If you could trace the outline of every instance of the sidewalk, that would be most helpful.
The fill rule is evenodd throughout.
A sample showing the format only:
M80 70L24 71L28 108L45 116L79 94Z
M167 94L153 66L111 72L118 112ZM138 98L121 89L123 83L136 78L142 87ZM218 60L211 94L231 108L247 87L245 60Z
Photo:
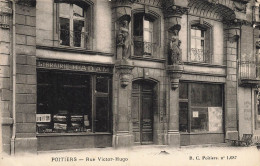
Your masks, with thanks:
M232 166L260 166L260 151L255 146L245 147L232 147L221 145L188 146L177 148L171 148L167 146L152 146L138 146L127 149L116 149L110 148L70 150L66 151L60 151L42 152L37 155L29 155L12 157L8 156L3 156L0 162L0 166L31 166L35 165L44 166L56 166L60 165L65 166L69 165L82 166L105 166L109 165L118 166L137 166L141 165L143 166L147 165L152 166L165 166L163 165L175 166L223 166L227 165Z

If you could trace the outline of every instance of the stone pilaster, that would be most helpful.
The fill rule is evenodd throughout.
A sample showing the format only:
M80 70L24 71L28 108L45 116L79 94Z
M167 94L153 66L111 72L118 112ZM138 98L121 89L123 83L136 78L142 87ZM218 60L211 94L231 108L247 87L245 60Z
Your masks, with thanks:
M238 43L240 36L239 37L240 31L240 27L234 24L225 29L225 48L226 54L227 74L225 90L225 124L226 138L230 138L237 139L238 137L238 121L237 114L238 116L237 109L237 89L238 87L237 76L238 62L237 64L238 50Z
M170 5L164 4L165 26L165 43L166 47L165 51L167 54L166 56L168 61L168 65L167 69L169 80L168 93L169 97L169 101L168 106L169 104L168 117L168 124L167 141L169 146L180 146L179 120L179 88L178 90L179 79L181 76L183 70L182 63L182 52L180 46L181 42L179 39L179 32L181 28L181 20L182 16L187 10L186 6L179 6L174 3Z
M117 95L116 112L114 112L115 119L115 132L113 136L113 146L116 147L128 147L133 145L133 135L132 135L130 130L131 120L131 100L132 84L131 86L132 81L132 77L131 73L133 68L133 64L131 61L127 60L128 61L122 60L118 60L116 64L116 72L115 77L117 77Z
M0 0L0 18L1 16L0 25L0 79L0 98L1 122L0 131L1 139L0 146L1 144L0 150L1 148L0 152L4 152L5 153L10 154L11 150L11 137L13 120L12 117L12 106L11 108L12 100L12 87L11 72L12 74L11 65L12 60L11 49L11 43L12 39L10 33L11 35L12 19L11 20L12 13L11 4L6 0Z
M122 1L111 1L113 2L112 6L113 10L113 21L115 25L115 36L113 37L116 42L115 48L116 52L116 57L117 61L115 65L115 79L114 83L115 88L114 88L116 95L114 98L116 102L114 106L114 119L113 146L117 148L120 147L128 147L133 145L133 136L130 130L131 122L131 103L132 81L132 71L134 67L133 64L129 58L131 55L131 24L130 26L131 19L132 1L124 0Z
M15 33L16 41L15 45L16 51L16 114L16 137L14 143L15 154L28 152L31 153L36 153L37 149L36 128L36 104L37 100L36 89L36 8L33 4L33 0L31 1L27 1L17 1L15 14L16 18L16 35Z

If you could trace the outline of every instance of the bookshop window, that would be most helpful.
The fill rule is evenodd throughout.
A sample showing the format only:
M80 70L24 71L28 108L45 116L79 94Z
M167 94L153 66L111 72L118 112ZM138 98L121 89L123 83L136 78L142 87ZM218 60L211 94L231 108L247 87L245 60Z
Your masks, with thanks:
M180 83L179 104L179 130L182 132L223 132L223 117L222 94L223 94L221 85L199 83Z
M58 19L57 17L59 32L59 37L60 45L66 46L77 47L85 48L90 49L91 39L90 29L91 17L91 7L88 5L84 3L79 3L75 4L69 3L58 3Z
M39 70L37 73L37 116L36 114L37 130L38 133L62 133L85 132L110 132L110 119L111 115L110 110L110 101L111 81L110 77L99 76L65 72L59 72L44 70ZM97 91L98 83L99 78L102 78L102 88L107 91L101 93Z

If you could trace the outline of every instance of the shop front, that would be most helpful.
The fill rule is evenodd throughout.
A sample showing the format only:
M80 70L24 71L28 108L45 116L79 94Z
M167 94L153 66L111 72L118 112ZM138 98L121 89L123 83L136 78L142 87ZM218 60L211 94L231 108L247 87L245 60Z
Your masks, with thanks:
M112 78L112 67L110 66L86 64L69 63L65 62L40 60L37 63L37 111L36 118L38 147L38 151L50 150L69 149L96 147L108 147L112 146L112 121L111 100Z
M223 104L223 84L214 84L190 82L180 82L179 105L179 128L181 136L181 145L209 144L216 143L224 143L224 127L223 123L224 119Z

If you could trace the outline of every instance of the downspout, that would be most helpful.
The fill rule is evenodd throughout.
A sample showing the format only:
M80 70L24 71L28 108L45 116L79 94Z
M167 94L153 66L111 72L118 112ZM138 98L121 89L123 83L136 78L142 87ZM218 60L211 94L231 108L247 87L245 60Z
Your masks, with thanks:
M16 47L15 49L16 43L16 35L15 37L16 32L16 28L15 23L16 25L16 19L15 15L16 11L15 4L15 0L11 0L12 4L12 8L13 10L12 15L13 19L12 26L12 52L13 60L12 58L13 68L12 73L13 81L12 86L13 90L12 97L12 107L13 125L12 131L11 144L11 155L14 155L15 153L15 147L16 129Z

